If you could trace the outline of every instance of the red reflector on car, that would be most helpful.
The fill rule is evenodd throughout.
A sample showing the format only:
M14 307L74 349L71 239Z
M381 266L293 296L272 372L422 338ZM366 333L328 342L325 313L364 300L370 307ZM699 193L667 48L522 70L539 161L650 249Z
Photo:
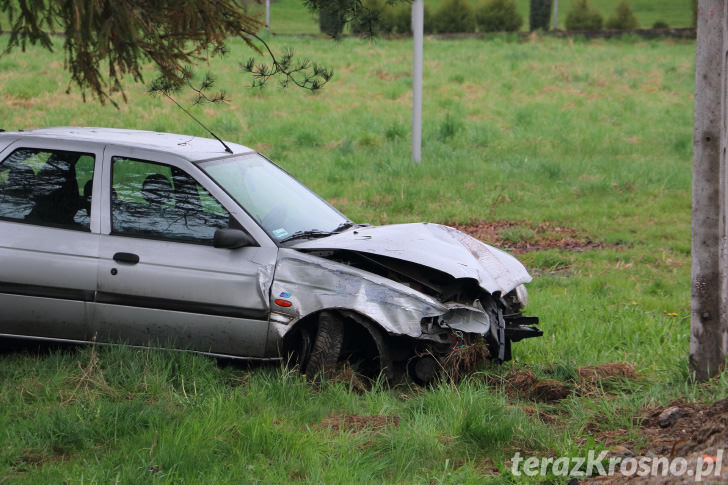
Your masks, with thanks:
M288 307L292 306L292 303L290 301L281 299L277 299L273 302L277 305L283 307Z

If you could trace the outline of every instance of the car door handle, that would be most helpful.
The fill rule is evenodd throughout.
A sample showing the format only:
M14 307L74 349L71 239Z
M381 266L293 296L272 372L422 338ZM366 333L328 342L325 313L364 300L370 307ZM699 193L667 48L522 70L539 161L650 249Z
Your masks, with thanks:
M117 263L137 264L140 260L139 256L135 254L131 253L121 252L116 252L113 257L114 261L119 262Z

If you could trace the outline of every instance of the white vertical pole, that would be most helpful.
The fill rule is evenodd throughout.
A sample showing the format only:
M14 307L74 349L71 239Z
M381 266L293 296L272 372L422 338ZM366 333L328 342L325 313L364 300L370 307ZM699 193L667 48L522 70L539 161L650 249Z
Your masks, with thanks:
M554 0L553 5L553 30L557 30L558 28L558 0Z
M412 26L414 50L413 55L413 105L412 128L412 158L415 163L421 163L422 108L423 58L423 46L424 0L415 0L412 4Z
M265 24L266 30L269 34L270 32L270 0L266 0L265 3Z

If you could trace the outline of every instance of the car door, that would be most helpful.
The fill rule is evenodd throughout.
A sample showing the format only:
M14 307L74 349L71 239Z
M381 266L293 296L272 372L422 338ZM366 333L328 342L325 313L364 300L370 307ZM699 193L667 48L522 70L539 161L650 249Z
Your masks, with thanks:
M120 341L137 345L161 345L213 353L257 357L264 355L268 329L269 293L278 248L257 226L246 230L258 241L258 246L224 250L212 246L215 229L226 228L246 229L243 225L252 223L229 199L192 164L163 153L109 147L106 154L104 177L104 224L100 239L98 285L93 329L101 341Z
M0 152L0 309L0 334L57 339L86 340L90 338L89 315L96 288L98 246L99 242L97 206L92 206L92 196L100 182L94 175L101 163L103 145L79 144L50 140L25 140L19 139Z

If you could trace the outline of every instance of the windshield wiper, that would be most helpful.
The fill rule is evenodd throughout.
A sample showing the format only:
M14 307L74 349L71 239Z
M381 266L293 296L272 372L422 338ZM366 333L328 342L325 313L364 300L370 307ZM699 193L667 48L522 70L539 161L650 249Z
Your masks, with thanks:
M283 243L287 242L291 240L303 238L313 238L324 237L332 235L343 231L352 227L356 225L356 224L350 221L346 221L335 228L331 231L324 231L319 229L315 229L298 231L290 235L279 241L279 243Z
M308 230L298 231L290 235L279 241L279 243L284 243L295 239L306 238L313 238L330 236L334 233L329 231L324 231L317 229Z
M346 221L335 228L332 232L335 233L343 232L343 231L352 227L356 224L350 221Z

